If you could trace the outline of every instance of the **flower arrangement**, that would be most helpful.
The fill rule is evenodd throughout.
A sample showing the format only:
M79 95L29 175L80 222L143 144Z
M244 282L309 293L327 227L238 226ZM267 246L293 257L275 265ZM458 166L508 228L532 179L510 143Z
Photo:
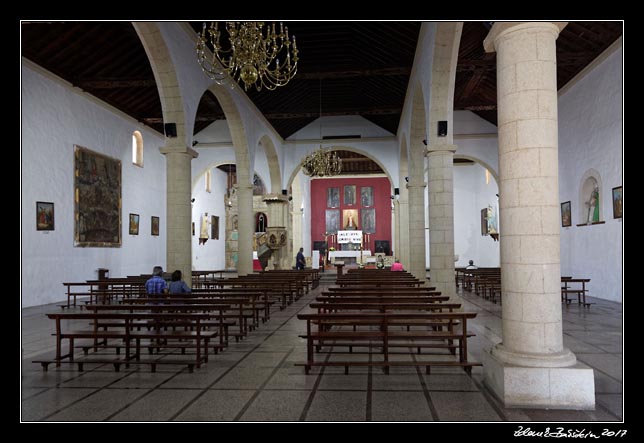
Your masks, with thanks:
M335 249L334 247L330 247L329 250L330 251L332 252L336 250Z

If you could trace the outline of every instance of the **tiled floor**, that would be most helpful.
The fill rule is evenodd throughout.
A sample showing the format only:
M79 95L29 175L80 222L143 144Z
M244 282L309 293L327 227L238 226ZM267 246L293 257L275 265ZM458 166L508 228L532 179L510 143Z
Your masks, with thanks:
M551 422L574 421L622 421L622 305L597 299L590 309L571 306L563 308L564 343L576 353L578 359L595 370L596 411L578 411L505 409L482 384L482 368L474 368L472 378L456 368L435 368L430 376L413 367L393 367L389 376L377 369L351 368L350 375L344 375L343 368L314 369L307 377L302 367L295 367L293 363L305 361L306 345L297 335L304 332L305 323L296 319L319 290L312 292L283 311L274 312L270 321L239 343L234 343L223 353L212 357L206 365L191 374L183 367L163 366L151 374L147 366L114 372L112 366L90 366L82 373L70 364L44 372L39 365L30 362L37 358L54 356L53 324L43 313L60 310L55 304L24 309L22 315L22 421L429 421L540 421ZM500 341L501 326L500 307L466 292L463 296L464 307L479 314L469 327L476 335L469 344L471 358L480 361L482 350Z

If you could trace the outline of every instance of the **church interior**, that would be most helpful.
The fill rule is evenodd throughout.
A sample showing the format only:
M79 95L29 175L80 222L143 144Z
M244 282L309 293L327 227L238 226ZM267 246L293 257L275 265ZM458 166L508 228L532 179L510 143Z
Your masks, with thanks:
M622 21L520 22L321 21L281 22L27 21L21 23L21 422L516 422L564 423L567 432L584 434L573 423L601 424L612 432L624 432L623 371L623 27Z

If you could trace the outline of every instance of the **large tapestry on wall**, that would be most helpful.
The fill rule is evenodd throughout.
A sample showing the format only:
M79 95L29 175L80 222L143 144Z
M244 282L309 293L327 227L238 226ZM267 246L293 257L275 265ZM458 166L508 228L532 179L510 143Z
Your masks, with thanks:
M74 246L85 247L121 247L121 161L75 145L74 216L74 232L75 236Z

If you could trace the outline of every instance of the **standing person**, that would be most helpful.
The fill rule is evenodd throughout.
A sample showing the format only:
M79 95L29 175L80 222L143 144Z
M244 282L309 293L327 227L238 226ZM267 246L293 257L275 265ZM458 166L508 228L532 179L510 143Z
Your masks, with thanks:
M391 267L391 271L404 271L403 267L399 260L397 258L394 263Z
M175 270L172 274L171 281L169 285L168 293L172 294L191 293L191 289L187 285L182 279L182 272L179 270Z
M299 270L304 270L306 262L303 253L303 248L301 247L296 257L296 269Z
M147 294L150 295L164 294L167 293L168 289L167 285L164 279L162 278L163 270L161 266L155 266L153 269L153 275L150 279L146 281L145 286Z

